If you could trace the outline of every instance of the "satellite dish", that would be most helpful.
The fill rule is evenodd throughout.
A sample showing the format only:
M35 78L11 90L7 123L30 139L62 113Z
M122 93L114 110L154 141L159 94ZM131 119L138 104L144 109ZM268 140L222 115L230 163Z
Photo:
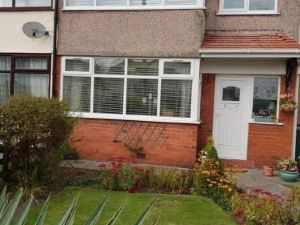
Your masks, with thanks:
M48 31L46 31L46 29L44 25L38 22L28 22L23 25L22 29L25 35L31 38L41 38L46 35L48 35Z

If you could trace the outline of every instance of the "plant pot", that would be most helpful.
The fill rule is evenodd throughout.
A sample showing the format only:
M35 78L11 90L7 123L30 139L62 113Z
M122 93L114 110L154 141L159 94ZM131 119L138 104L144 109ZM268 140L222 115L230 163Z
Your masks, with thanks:
M270 177L274 176L274 168L269 166L263 166L263 173L265 176L269 176Z
M294 112L297 106L293 104L281 104L280 107L282 111L292 113L290 112Z
M284 171L280 171L280 176L283 181L290 182L296 182L299 176L299 172L292 172Z

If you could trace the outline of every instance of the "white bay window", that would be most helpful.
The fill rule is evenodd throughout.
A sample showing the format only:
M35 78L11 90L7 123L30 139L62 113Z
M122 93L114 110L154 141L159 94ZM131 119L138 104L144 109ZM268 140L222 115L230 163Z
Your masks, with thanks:
M140 10L155 9L164 9L197 8L204 8L204 0L64 0L64 9L67 10L137 10L142 9Z
M82 117L87 118L120 119L152 121L156 121L189 122L194 123L199 121L198 115L199 101L199 60L147 59L132 58L128 59L124 58L78 58L64 57L62 65L62 70L61 99L68 103L72 111Z
M223 14L271 14L278 13L278 0L220 0L220 13Z

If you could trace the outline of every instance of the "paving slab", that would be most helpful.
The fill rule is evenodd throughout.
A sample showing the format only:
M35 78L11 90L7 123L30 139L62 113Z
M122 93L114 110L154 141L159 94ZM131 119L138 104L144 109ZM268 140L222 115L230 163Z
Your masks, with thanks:
M294 183L290 183L282 181L278 174L278 172L275 172L275 176L273 177L268 177L263 175L263 171L262 170L254 169L249 169L247 172L238 174L237 181L237 186L245 190L251 190L259 188L260 189L276 194L282 195L288 192L289 190L290 189L286 186L293 185L299 185L300 187L300 182L299 178L298 181Z

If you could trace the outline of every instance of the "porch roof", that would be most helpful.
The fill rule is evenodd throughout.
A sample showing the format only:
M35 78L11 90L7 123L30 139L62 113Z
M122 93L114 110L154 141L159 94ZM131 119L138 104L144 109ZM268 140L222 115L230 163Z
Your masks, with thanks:
M272 34L213 34L207 33L204 38L202 46L199 52L203 57L270 57L281 58L300 57L300 45L295 39L278 33Z

